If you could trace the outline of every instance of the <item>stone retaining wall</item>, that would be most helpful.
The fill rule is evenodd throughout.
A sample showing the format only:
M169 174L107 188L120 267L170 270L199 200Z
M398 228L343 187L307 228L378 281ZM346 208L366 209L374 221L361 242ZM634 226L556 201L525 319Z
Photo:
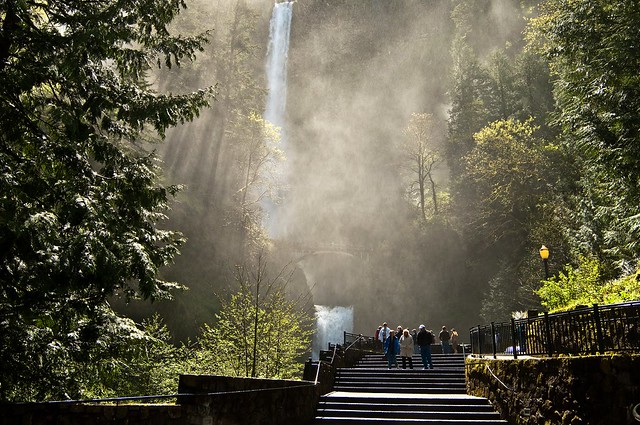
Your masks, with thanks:
M218 425L236 425L240 424L271 425L308 424L314 419L319 396L319 388L310 382L304 381L228 377L209 375L181 375L179 385L179 392L192 394L213 393L218 394L190 396L178 401L184 406L191 406L197 409L204 418L211 418L209 424Z
M122 405L81 403L83 404L61 404L30 403L26 404L12 404L0 405L0 424L5 425L116 425L122 424L141 425L164 425L203 424L202 421L191 422L187 410L177 405L148 405L132 404Z
M190 393L194 395L180 396L177 404L147 404L77 403L29 403L0 405L0 425L144 425L292 425L305 425L311 423L315 415L316 406L320 395L318 387L309 382L301 381L240 378L202 375L204 376L186 375L180 377L180 394Z
M622 355L513 359L478 359L470 357L466 359L467 394L488 398L501 413L502 417L512 424L574 425L578 424L609 425L640 424L632 418L631 409L640 402L640 355Z

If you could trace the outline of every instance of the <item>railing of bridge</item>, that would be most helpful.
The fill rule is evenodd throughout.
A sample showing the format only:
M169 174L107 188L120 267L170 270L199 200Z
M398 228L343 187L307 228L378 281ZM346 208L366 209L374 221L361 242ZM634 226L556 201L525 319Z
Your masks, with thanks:
M519 355L524 355L591 354L610 352L640 352L640 301L625 303L586 307L567 312L551 314L545 313L536 317L489 324L470 328L471 353L482 355L512 355L515 359Z

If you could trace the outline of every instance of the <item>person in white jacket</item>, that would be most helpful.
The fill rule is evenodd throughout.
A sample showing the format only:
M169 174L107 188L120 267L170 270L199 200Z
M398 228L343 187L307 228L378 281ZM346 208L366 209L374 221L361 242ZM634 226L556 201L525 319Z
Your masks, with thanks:
M387 322L384 322L382 327L380 330L378 337L379 341L381 341L383 344L389 336L390 332L390 328L388 326Z
M412 337L407 329L405 329L400 339L400 354L402 361L402 368L406 370L406 360L408 359L410 369L413 369L412 358L413 353L414 349L414 342Z

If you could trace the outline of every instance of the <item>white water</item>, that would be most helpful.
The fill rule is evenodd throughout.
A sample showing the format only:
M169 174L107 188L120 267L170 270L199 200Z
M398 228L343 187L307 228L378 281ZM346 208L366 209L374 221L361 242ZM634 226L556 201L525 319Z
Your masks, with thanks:
M270 25L269 43L267 53L266 69L268 90L264 118L272 124L280 128L280 147L286 156L288 156L285 134L285 118L287 91L287 66L292 14L293 2L283 2L274 4ZM266 214L265 224L268 234L272 237L282 236L283 224L278 216L278 208L271 200L267 199L262 203ZM280 196L284 197L286 191L287 171L283 163L275 172L281 191Z
M329 343L335 344L336 343L343 344L345 331L351 333L353 332L353 306L345 307L341 306L331 307L315 305L316 313L316 333L314 337L312 359L318 359L320 350L327 350Z
M283 2L274 4L274 7L270 24L270 34L268 47L266 68L268 88L268 94L265 112L265 119L279 127L283 126L286 105L287 85L287 68L292 12L293 2Z

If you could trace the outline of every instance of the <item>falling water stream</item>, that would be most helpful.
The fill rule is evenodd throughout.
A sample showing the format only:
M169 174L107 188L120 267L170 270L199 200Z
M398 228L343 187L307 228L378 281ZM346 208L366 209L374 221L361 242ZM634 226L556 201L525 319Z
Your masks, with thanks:
M344 340L344 331L353 332L353 307L340 307L342 306L331 307L316 305L316 332L313 343L312 359L318 359L320 350L327 350L329 343L335 344L336 343L342 344Z
M284 123L284 117L286 105L287 85L287 66L292 14L293 2L282 2L274 5L270 26L270 34L268 47L266 68L268 88L268 94L265 111L265 119L277 126L282 128Z
M287 66L293 7L293 2L275 3L270 23L270 30L266 64L266 69L268 89L264 118L272 124L280 128L281 136L281 148L286 155L291 155L287 148L285 120L287 93ZM326 350L329 343L343 343L344 331L353 332L353 307L331 307L316 305L316 331L313 344L313 357L317 359L319 354L319 350ZM278 207L267 200L263 205L267 216L266 225L268 233L272 238L281 237L283 225L278 213ZM278 171L279 177L284 184L288 178L287 170L282 166ZM307 272L303 269L308 278Z
M266 64L266 72L268 91L264 115L266 120L280 129L280 148L287 157L290 153L287 148L285 129L285 117L287 93L287 69L293 2L275 3L270 23L270 30ZM281 215L280 206L275 204L272 200L265 198L262 203L265 214L265 227L269 235L274 239L282 236L284 225ZM289 176L284 162L280 162L274 170L274 177L277 181L277 185L281 188L280 197L286 198L285 187Z

